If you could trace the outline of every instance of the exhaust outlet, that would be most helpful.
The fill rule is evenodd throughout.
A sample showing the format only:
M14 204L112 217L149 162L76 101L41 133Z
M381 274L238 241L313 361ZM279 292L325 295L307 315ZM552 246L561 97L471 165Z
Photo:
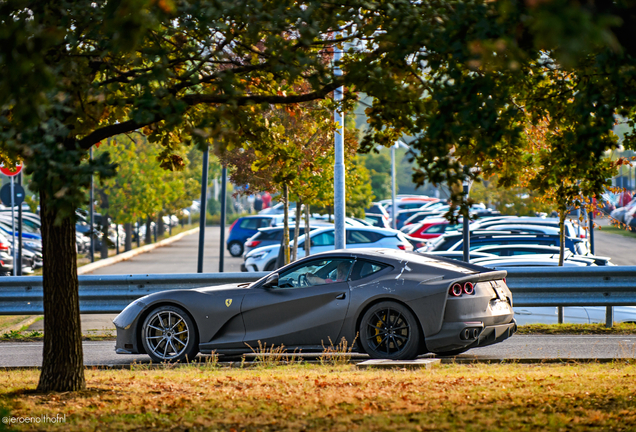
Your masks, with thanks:
M476 339L477 337L478 339L479 334L479 330L477 329L473 329L472 332L472 338Z
M470 330L468 329L464 329L463 334L463 339L465 339L465 340L470 338Z

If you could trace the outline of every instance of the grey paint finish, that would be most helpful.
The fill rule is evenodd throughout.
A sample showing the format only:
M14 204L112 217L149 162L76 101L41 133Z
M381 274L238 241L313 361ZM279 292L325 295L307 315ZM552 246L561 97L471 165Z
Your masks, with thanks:
M505 313L494 314L489 306L498 300L496 292L487 281L498 281L508 298L503 300L512 303L512 297L503 280L506 272L493 272L477 266L419 254L384 249L374 250L351 249L313 255L282 268L281 272L317 258L349 258L386 265L381 271L360 279L306 287L284 288L263 288L264 278L248 286L234 284L200 289L165 291L147 296L130 305L115 321L118 333L117 347L132 353L142 352L138 329L147 314L159 305L174 304L186 310L197 325L200 352L214 351L221 353L250 352L261 344L284 345L291 350L298 348L308 351L319 350L344 338L351 344L358 336L361 318L369 307L379 302L389 300L406 306L413 312L424 337L421 352L434 349L442 350L462 348L493 342L489 340L460 340L459 333L466 325L462 321L481 321L485 334L497 334L496 343L506 338L516 329L511 308ZM463 283L469 281L477 286L475 294L449 299L448 289L457 281ZM484 330L488 325L504 325L505 329L494 332ZM429 347L426 341L431 338L437 342Z

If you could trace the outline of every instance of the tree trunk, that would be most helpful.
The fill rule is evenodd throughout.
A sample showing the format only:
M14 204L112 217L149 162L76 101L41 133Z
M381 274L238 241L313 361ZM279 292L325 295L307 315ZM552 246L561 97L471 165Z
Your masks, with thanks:
M298 243L298 239L300 231L301 215L301 210L302 202L297 200L296 205L296 214L294 234L294 242L292 254L292 262L297 260Z
M283 245L283 265L287 265L290 261L289 240L289 223L288 221L289 211L288 187L286 183L283 187L284 216L284 222Z
M157 237L162 238L165 233L165 225L163 221L164 212L159 212L157 219Z
M58 226L54 223L58 212L51 204L45 191L41 189L40 194L41 213L40 211L44 261L43 272L44 339L42 368L37 389L40 392L61 392L82 390L86 388L84 372L79 306L75 222L72 215L62 219Z
M151 225L152 221L150 217L147 217L146 224L145 243L145 244L149 244L152 243L152 238Z
M132 248L132 244L133 232L132 223L129 222L124 224L125 236L125 245L124 250L129 252Z
M564 224L567 214L567 209L561 209L559 216L559 231L560 245L559 266L563 266L564 264L565 237L564 228Z
M310 254L311 243L310 236L310 213L309 204L305 204L305 245L304 243L305 251L305 256L309 256Z
M109 240L108 238L109 224L109 220L108 216L105 212L102 215L102 224L101 228L102 228L101 251L101 259L104 259L108 258L108 244Z

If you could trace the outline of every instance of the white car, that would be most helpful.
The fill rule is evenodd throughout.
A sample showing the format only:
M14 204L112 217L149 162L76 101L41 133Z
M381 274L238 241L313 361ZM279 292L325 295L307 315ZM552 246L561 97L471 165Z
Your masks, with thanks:
M395 230L372 227L351 227L346 229L346 245L353 248L386 248L412 251L413 247L403 233ZM249 272L272 271L276 269L276 263L280 250L280 244L254 249L245 256L245 262L242 269ZM310 233L311 243L310 254L334 250L334 227L318 228ZM304 246L306 235L298 237L298 259L305 256Z

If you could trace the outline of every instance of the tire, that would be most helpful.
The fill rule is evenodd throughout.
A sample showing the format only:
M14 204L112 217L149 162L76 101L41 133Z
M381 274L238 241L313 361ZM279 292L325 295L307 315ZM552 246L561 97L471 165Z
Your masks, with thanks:
M193 360L198 353L198 339L196 327L187 313L179 307L164 305L152 310L145 319L142 327L141 336L143 346L146 352L154 362L180 362Z
M422 338L418 321L408 308L398 303L390 301L386 301L374 305L366 311L360 322L360 343L367 354L374 359L408 360L416 358L419 353L420 343Z
M243 245L239 242L235 241L231 243L230 243L228 247L228 249L230 253L233 257L240 257L243 253Z
M274 260L267 264L267 265L264 270L264 271L268 272L272 272L272 271L276 270L276 260Z

